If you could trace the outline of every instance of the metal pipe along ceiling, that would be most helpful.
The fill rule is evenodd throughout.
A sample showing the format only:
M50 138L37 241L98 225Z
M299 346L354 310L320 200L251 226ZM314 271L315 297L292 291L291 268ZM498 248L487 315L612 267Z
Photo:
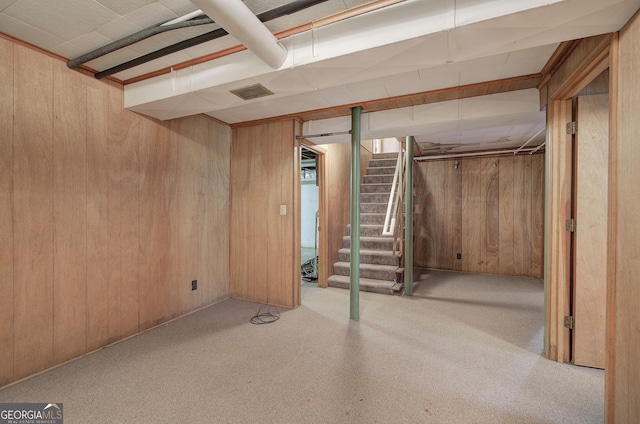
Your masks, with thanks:
M280 44L275 36L260 21L241 0L190 0L217 23L269 66L275 69L279 68L284 62L287 56L287 50Z
M209 24L213 24L213 20L207 17L199 19L181 20L178 18L168 22L149 27L123 38L113 42L87 53L76 58L72 59L67 62L67 66L72 69L77 67L85 63L105 55L161 33L178 29Z
M120 64L96 73L94 76L99 79L109 76L173 53L213 40L224 36L229 33L221 27L210 32L176 43ZM297 0L295 1L265 12L258 14L257 17L260 22L266 22L277 18L295 13L318 4L326 2L328 0Z

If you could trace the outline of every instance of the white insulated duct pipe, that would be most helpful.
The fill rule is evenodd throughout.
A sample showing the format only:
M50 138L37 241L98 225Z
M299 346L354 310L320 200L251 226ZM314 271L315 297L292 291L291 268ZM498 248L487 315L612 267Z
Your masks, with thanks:
M287 50L279 43L277 39L245 4L240 0L190 0L193 4L200 8L204 13L268 65L275 69L279 68L284 62L287 56Z
M202 15L205 13L200 10L196 10L196 11L190 13L161 24L161 26L167 26L186 21Z

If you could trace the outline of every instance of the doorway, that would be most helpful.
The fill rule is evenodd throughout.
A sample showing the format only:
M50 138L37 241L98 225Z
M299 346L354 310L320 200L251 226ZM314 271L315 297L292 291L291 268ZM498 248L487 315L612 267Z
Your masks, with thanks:
M609 126L609 81L608 70L606 70L580 92L574 99L574 130L573 154L574 172L572 218L568 224L568 229L572 231L571 304L571 317L568 324L571 330L571 361L577 365L605 369L606 333L607 255L608 170Z
M327 228L327 220L326 165L326 149L302 139L300 143L300 193L299 197L300 201L298 212L300 227L300 236L301 260L299 264L301 283L316 284L320 287L327 287L327 273L325 269L328 256L327 247L327 235L324 229ZM310 259L314 259L314 253L316 260L315 268L316 280L302 281L302 274L306 273L302 265ZM308 202L304 198L310 193ZM306 268L311 269L307 264Z
M301 208L300 214L301 232L301 277L303 282L317 282L319 265L318 263L319 241L318 227L319 223L319 190L317 166L317 153L304 145L301 149L301 194L300 198Z

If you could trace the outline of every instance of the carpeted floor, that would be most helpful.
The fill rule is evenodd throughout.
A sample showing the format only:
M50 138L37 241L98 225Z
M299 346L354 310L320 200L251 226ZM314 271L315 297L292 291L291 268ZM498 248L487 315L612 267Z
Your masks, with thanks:
M543 288L540 280L415 270L415 294L414 298L360 293L360 322L349 321L349 291L340 289L318 289L315 283L303 283L303 306L283 312L277 323L255 326L248 321L258 310L259 304L230 299L0 391L0 402L63 402L66 424L107 423L518 423L603 423L604 371L551 362L541 357L543 330Z

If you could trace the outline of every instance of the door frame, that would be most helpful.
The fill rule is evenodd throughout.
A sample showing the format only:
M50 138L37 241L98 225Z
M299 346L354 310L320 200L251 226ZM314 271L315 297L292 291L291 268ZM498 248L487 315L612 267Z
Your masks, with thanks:
M318 235L318 287L325 288L328 286L327 282L328 276L326 270L326 262L328 258L328 246L326 228L328 228L327 222L328 216L327 202L326 165L325 149L312 143L305 139L300 139L300 146L312 151L317 154L316 163L316 177L318 188L319 217L318 224L319 228ZM301 205L298 203L297 213L300 218L301 215ZM300 162L298 162L298 170L300 170ZM301 268L301 262L298 266L298 270ZM298 156L300 161L301 155Z
M610 57L614 36L609 34L604 36L582 40L541 89L541 102L543 107L546 100L547 112L546 180L545 231L545 355L550 359L560 362L569 362L571 358L571 332L564 324L564 317L571 315L572 287L571 268L572 270L571 235L565 228L565 221L571 217L573 160L572 143L572 135L566 133L566 124L573 120L573 98L584 88L607 68L611 68ZM614 79L610 71L609 103L610 123L615 110ZM615 145L615 133L610 131L609 139L610 149ZM611 256L611 230L609 229L608 254L609 261ZM611 282L610 273L607 279L608 298L610 296ZM613 169L612 162L613 156L609 157L609 173ZM609 204L613 192L609 186ZM607 301L608 313L611 303Z

